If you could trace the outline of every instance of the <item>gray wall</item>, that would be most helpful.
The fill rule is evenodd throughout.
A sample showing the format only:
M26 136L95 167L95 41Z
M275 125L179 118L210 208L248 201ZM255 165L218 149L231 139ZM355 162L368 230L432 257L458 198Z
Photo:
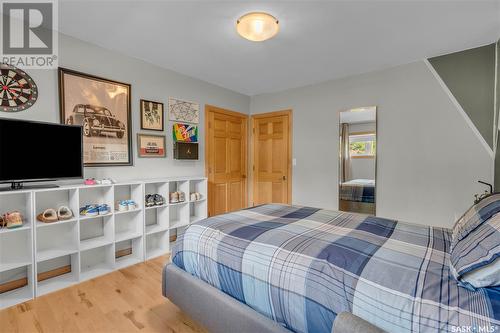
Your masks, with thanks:
M500 148L499 150L500 142L500 128L499 124L500 114L500 40L496 45L496 93L496 111L497 119L496 117L497 125L497 144L495 154L496 152L495 165L495 177L494 181L495 181L494 187L496 192L500 192Z
M489 181L493 180L493 160L423 61L385 70L276 93L256 96L251 99L251 113L259 113L291 108L293 112L293 157L297 159L297 164L293 169L293 203L336 209L338 204L338 169L339 111L362 106L377 106L378 138L377 181L377 215L417 223L451 227L455 221L472 203L473 195L482 189L475 181L482 178Z
M204 174L204 104L210 104L244 113L249 113L250 97L192 78L147 63L61 34L59 40L59 52L60 66L127 83L132 84L132 131L134 167L85 168L85 177L112 177L118 180ZM199 102L201 107L200 113L201 117L199 126L200 146L200 161L178 161L172 159L172 135L171 122L167 122L164 133L167 137L167 159L141 159L137 157L136 132L145 132L140 130L139 101L142 98L162 102L167 106L169 96ZM39 99L33 107L24 112L14 114L0 113L0 117L7 117L54 122L59 122L59 114L57 70L29 70L29 73L38 85L39 93ZM56 157L55 163L62 163L56 158L65 152L58 152L56 147L50 147L55 151L48 151L48 156L52 154ZM157 134L161 132L149 132Z
M479 131L489 145L493 148L494 89L495 75L495 43L485 46L454 53L428 59L430 62Z

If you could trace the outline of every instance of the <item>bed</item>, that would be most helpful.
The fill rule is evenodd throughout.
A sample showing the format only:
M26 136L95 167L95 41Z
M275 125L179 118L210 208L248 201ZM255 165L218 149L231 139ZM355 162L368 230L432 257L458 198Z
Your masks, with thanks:
M187 301L212 304L228 304L228 316L218 307L201 315L219 321L239 320L230 317L238 316L254 330L253 323L261 321L264 326L260 332L331 332L338 314L349 312L388 332L459 332L461 328L491 329L500 326L500 288L481 288L475 291L460 287L450 274L449 261L450 229L414 225L370 216L312 208L272 204L260 206L210 218L192 225L179 237L172 251L172 264L164 270L176 271L178 281L190 281L189 290L183 290L168 278L164 278L164 295L176 294L176 303ZM226 298L235 303L220 303L218 297Z
M367 179L356 179L347 181L340 184L340 197L342 200L359 202L374 203L375 201L375 180Z
M339 210L343 211L363 213L371 215L375 215L376 211L375 206L375 180L365 179L354 179L340 184Z

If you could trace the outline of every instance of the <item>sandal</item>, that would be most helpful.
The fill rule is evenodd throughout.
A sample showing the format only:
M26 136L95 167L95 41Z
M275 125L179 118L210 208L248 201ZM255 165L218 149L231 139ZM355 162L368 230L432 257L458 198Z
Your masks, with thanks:
M3 216L7 224L7 228L10 229L21 227L23 224L23 219L21 213L18 211L15 211L7 213Z
M57 213L57 218L62 221L63 220L68 220L72 218L73 216L72 210L65 206L62 206L58 208Z
M47 209L42 213L38 215L37 216L37 220L44 223L50 223L57 222L58 220L58 214L55 209L49 208L51 209Z

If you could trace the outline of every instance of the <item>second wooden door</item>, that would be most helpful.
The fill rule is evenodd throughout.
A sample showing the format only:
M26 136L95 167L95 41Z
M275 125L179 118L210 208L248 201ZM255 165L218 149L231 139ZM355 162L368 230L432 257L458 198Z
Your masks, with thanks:
M281 111L272 113L252 115L253 125L253 203L255 205L267 203L282 203L291 204L291 135L290 131L291 123L291 111Z

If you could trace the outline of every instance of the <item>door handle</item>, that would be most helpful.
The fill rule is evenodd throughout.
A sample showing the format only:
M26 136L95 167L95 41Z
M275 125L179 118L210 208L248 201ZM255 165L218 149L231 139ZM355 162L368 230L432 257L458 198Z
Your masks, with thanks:
M246 175L243 174L241 177L242 179L246 179Z
M283 181L286 181L286 176L284 174L282 177Z

